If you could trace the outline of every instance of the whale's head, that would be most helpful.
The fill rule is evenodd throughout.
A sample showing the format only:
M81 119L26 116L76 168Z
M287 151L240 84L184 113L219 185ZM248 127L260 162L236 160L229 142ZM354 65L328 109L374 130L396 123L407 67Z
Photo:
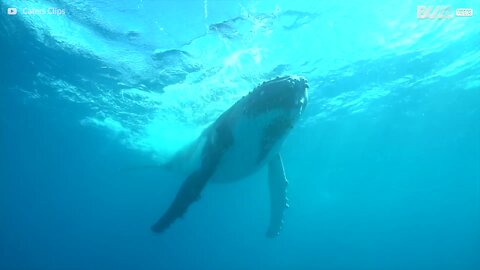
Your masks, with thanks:
M253 90L249 95L247 113L252 116L256 116L272 112L277 114L285 120L291 120L293 125L293 123L304 111L308 101L308 95L307 90L309 86L306 79L300 76L292 75L290 76L278 77L272 80L264 82Z
M283 76L263 83L258 86L244 98L238 102L236 107L242 111L242 117L237 118L244 120L239 123L245 122L250 123L243 126L241 133L241 138L251 137L251 141L254 134L259 134L258 141L259 150L256 158L259 164L266 160L278 151L283 141L288 133L293 127L304 111L308 101L308 96L307 92L308 86L306 78L298 76Z

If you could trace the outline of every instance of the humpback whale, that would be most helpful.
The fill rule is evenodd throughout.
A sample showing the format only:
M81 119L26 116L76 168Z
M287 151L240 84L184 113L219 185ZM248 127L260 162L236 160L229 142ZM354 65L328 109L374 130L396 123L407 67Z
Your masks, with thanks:
M289 206L286 195L287 181L281 156L279 151L287 135L304 111L307 104L307 80L303 77L291 75L277 78L262 83L247 95L239 100L201 133L195 141L177 153L169 164L173 166L180 166L188 174L172 203L163 215L151 228L155 232L163 232L176 220L184 215L191 204L199 199L202 191L208 182L226 182L235 181L246 177L265 165L268 167L268 181L270 196L270 223L265 236L272 238L278 235L282 228L284 211Z

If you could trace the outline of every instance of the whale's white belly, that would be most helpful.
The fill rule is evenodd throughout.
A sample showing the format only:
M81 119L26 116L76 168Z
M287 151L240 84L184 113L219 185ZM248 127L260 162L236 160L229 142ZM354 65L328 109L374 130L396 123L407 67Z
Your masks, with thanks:
M263 166L273 155L279 151L284 138L277 141L261 161L259 158L264 148L265 138L266 126L278 117L278 113L272 112L268 114L253 118L241 117L232 129L234 141L233 145L228 148L223 155L215 173L212 177L211 182L227 182L239 180L251 174Z

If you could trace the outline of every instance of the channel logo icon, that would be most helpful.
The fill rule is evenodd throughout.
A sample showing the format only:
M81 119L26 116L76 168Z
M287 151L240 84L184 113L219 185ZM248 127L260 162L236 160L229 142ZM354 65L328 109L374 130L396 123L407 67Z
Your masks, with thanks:
M17 8L8 8L7 10L7 14L10 15L16 15L17 13Z

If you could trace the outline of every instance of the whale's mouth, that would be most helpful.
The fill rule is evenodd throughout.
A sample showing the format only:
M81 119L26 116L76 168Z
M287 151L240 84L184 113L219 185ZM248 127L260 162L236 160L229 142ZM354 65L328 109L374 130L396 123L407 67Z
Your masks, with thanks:
M296 76L292 76L290 79L291 87L294 89L295 93L295 107L300 107L300 113L303 113L308 103L308 90L309 86L307 81L304 77Z
M301 99L297 100L296 105L300 107L301 109L300 108L300 113L304 113L303 112L305 109L308 102L308 94L309 93L305 92L305 95L299 98Z

